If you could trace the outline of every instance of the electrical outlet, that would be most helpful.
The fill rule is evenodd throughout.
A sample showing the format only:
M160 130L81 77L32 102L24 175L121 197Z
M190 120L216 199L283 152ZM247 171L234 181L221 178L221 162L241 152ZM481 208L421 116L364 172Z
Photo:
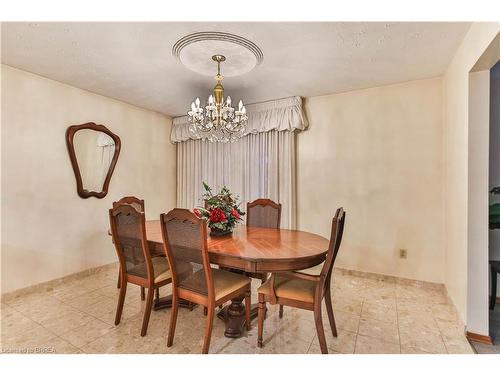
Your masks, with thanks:
M399 255L400 259L407 259L407 250L405 249L399 249Z

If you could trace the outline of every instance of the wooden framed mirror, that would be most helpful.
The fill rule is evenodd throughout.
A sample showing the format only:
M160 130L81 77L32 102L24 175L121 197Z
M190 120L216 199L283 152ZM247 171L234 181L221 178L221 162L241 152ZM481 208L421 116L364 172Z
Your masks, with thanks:
M90 122L80 125L74 125L67 128L66 135L66 142L77 185L77 193L82 198L96 197L100 199L105 197L108 191L109 184L120 153L121 143L120 138L103 125Z

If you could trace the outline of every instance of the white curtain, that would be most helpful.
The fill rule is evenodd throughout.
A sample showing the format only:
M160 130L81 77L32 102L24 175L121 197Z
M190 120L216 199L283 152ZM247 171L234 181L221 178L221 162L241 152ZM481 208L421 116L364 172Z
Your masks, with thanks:
M302 101L294 97L271 102L261 103L249 106L249 124L252 118L249 134L232 143L220 143L197 139L189 139L185 130L188 125L185 117L174 119L174 127L172 131L172 140L177 139L177 206L190 209L203 205L202 196L203 192L202 181L206 182L213 188L218 190L225 185L236 195L240 197L242 210L246 212L246 203L258 198L268 198L282 204L281 227L287 229L296 229L296 183L295 142L296 132L306 128L307 124L302 108Z

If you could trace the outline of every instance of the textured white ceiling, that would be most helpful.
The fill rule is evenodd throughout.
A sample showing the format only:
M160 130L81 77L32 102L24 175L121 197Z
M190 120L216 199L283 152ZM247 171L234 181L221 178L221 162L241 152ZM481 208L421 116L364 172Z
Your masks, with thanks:
M2 63L145 108L175 116L184 114L195 96L207 97L214 84L214 79L191 72L170 54L173 44L187 34L203 31L221 31L239 35L256 43L264 53L264 61L249 73L224 80L225 91L235 100L241 98L247 103L298 95L307 97L438 76L443 73L469 27L470 23L336 23L109 23L2 23ZM210 59L209 55L199 59Z

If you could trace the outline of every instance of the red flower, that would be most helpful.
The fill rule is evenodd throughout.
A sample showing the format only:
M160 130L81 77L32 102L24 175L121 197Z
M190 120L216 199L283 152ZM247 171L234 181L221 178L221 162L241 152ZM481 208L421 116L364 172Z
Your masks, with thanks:
M227 218L224 212L219 208L214 208L216 209L211 210L210 215L210 222L216 223L226 221L227 219Z
M240 219L240 215L238 211L234 208L233 208L231 212L231 215L235 217L238 221Z
M202 215L199 209L195 208L193 211L193 212L198 218L202 218Z

